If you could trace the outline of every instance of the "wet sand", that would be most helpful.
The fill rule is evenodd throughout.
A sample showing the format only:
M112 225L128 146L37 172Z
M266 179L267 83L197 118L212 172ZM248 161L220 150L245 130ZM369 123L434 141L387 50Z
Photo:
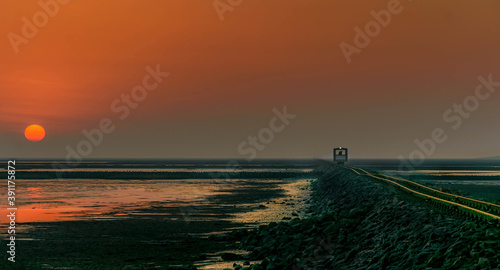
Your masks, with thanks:
M232 185L226 185L188 203L176 203L166 200L144 200L139 207L124 207L99 209L81 214L70 213L62 220L27 222L17 224L21 232L18 236L16 260L15 266L19 269L167 269L192 269L196 263L198 269L216 269L221 267L213 263L222 260L220 256L222 252L236 249L235 240L220 236L227 232L247 228L254 228L260 225L298 215L304 216L303 208L310 191L308 187L310 180L239 180L245 182ZM189 191L193 193L207 191L200 188ZM203 185L192 185L199 187Z

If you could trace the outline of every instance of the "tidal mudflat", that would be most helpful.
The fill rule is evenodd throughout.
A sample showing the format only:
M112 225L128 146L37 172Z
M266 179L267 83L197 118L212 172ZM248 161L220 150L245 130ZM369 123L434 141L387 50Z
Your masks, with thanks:
M30 269L143 269L166 268L197 269L225 267L220 255L225 251L235 249L235 241L217 237L226 233L243 229L251 229L270 222L304 215L305 201L310 194L309 184L314 179L239 179L144 179L126 180L98 179L17 179L18 216L17 220L16 267ZM2 224L6 221L2 211ZM1 231L3 239L7 231Z

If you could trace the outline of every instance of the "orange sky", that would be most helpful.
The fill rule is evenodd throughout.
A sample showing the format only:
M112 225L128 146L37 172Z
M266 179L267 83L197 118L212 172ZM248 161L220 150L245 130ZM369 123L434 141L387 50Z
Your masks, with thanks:
M400 1L404 11L393 16L389 25L359 54L352 55L352 63L348 64L339 47L340 42L353 43L354 27L364 27L372 18L369 11L387 9L387 1L344 1L306 0L244 1L231 12L224 13L224 21L220 20L211 0L194 0L104 1L73 1L59 6L60 10L16 53L8 38L9 33L22 34L23 16L31 20L36 12L42 10L37 1L7 1L0 12L0 57L0 88L2 92L1 110L0 155L6 157L65 157L65 145L75 145L83 138L81 130L96 128L103 117L112 118L118 129L105 137L104 143L95 149L90 157L242 157L237 150L238 144L268 125L273 109L285 106L298 117L261 152L257 157L322 157L330 155L332 146L343 145L356 149L351 154L358 157L395 157L408 154L414 148L413 139L427 137L435 127L449 128L442 118L443 112L472 93L478 83L477 76L492 74L500 80L500 26L498 1ZM496 141L500 134L497 114L498 98L494 96L482 103L480 109L458 130L449 134L450 140L439 148L434 157L467 157L500 155L500 145ZM142 82L147 66L159 66L171 75L122 121L109 109L112 102ZM24 128L31 124L39 124L45 127L47 135L44 141L34 144L23 138Z

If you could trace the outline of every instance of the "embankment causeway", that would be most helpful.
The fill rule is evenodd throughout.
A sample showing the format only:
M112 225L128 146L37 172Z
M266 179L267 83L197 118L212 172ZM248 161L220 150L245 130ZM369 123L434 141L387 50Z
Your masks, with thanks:
M445 213L408 194L403 193L393 187L356 174L349 170L329 164L320 165L317 181L313 182L313 192L309 204L309 217L304 219L297 218L267 225L252 231L238 233L241 243L241 248L250 251L245 260L262 260L261 264L245 265L235 265L235 269L379 269L500 269L500 228L494 225Z

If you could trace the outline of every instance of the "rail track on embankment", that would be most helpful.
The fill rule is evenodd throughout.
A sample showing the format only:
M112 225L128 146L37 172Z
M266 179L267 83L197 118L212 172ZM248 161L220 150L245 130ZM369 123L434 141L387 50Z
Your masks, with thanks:
M415 182L400 178L390 176L382 174L369 172L363 169L349 166L343 166L343 167L352 171L359 175L368 177L393 185L400 189L424 200L428 203L446 212L456 213L460 215L494 223L500 227L500 205L490 203L461 196L448 193L437 190Z

